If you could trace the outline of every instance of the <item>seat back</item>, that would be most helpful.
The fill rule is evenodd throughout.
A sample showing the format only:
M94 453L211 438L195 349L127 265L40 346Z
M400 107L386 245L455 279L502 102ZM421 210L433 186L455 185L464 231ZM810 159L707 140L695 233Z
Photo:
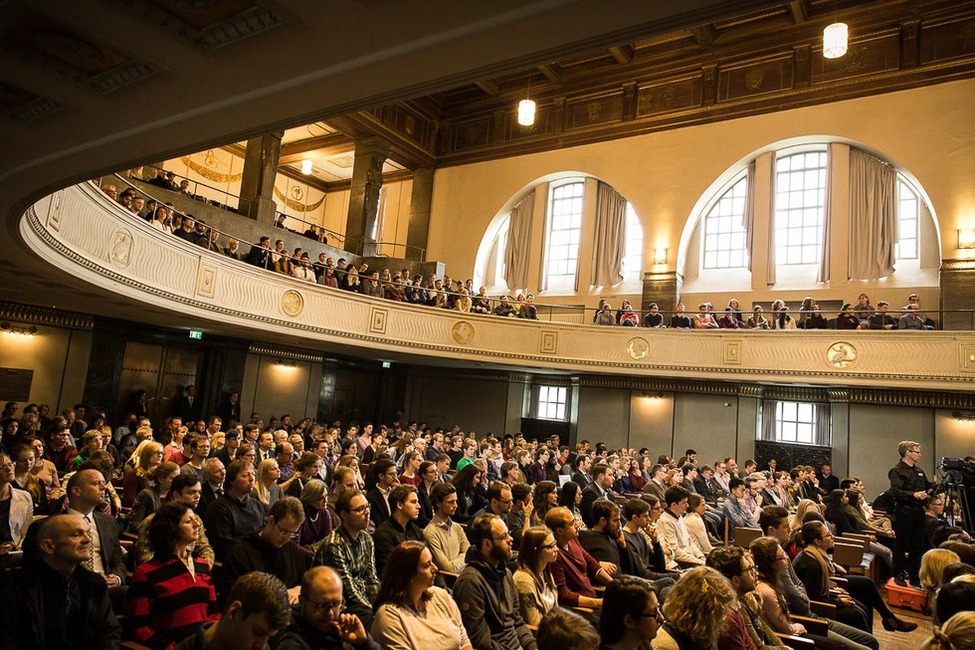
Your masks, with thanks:
M752 541L762 536L762 532L760 528L743 527L739 526L735 528L735 545L743 548L748 549Z

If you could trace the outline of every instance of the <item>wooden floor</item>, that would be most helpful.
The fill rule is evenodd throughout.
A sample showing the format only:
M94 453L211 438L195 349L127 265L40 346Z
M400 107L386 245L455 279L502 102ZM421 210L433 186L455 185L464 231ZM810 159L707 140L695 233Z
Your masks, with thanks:
M883 629L880 617L875 612L874 634L879 640L881 650L917 650L933 633L933 622L930 616L912 610L893 607L891 609L898 617L918 624L918 628L910 633L889 632ZM881 587L880 591L886 600L885 590Z

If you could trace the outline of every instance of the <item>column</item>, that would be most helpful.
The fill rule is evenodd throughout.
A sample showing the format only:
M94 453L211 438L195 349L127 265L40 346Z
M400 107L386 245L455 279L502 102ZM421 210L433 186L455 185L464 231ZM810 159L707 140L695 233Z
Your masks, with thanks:
M972 308L971 296L975 295L975 260L965 259L959 257L955 259L943 259L940 276L941 300L940 308L946 311L940 317L940 328L946 330L975 330L975 325L972 312L954 312L950 310L968 310ZM939 320L937 313L928 313L927 317ZM967 251L955 250L958 254L963 254Z
M434 168L424 168L414 171L413 178L407 238L407 248L405 254L406 259L421 261L425 261L425 253L428 243L428 234L432 200Z
M368 138L356 141L346 231L346 250L362 256L375 256L375 231L378 213L379 199L383 181L382 173L385 160L388 156L390 147L389 143L379 138Z
M257 138L253 138L247 141L241 184L238 212L268 226L272 226L275 220L276 205L273 199L273 193L280 154L281 141L284 131L278 131Z

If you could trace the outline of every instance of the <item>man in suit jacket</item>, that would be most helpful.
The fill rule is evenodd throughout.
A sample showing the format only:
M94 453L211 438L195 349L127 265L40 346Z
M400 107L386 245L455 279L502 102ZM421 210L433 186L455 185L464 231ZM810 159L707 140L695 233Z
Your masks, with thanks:
M365 495L370 505L371 521L377 528L387 519L391 516L391 510L388 498L393 487L398 481L395 463L387 458L381 458L374 463L373 468L377 481L376 486Z
M593 476L589 473L592 466L592 459L584 454L580 454L576 460L576 470L572 477L572 481L579 485L582 490L593 483Z
M188 427L192 429L192 424L201 419L201 414L202 406L196 394L195 386L189 384L185 389L184 395L177 400L174 410L174 415L179 416Z
M827 495L832 491L840 488L840 481L831 471L831 465L828 463L824 463L818 473L820 494Z
M666 489L663 483L667 471L665 466L661 464L655 464L650 470L651 479L645 486L643 492L655 496L658 500L662 507L665 502L665 495Z
M593 482L582 491L582 498L580 509L585 524L591 528L595 522L593 515L593 503L600 498L612 501L614 495L611 487L614 480L614 475L610 467L604 464L598 464L593 469Z
M126 571L122 549L119 543L117 523L113 518L95 509L103 502L107 483L99 471L91 469L77 471L69 480L66 489L68 496L67 513L80 517L84 522L92 539L91 550L92 556L90 561L82 564L91 564L90 569L104 578L106 584L109 588L120 587L124 582Z

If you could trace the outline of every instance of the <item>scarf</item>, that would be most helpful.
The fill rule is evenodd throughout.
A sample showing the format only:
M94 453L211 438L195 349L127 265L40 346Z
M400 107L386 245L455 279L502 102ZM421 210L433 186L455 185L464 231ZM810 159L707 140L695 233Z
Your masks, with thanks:
M824 594L828 593L830 586L829 578L833 576L835 572L829 559L824 550L819 548L812 544L805 547L804 551L806 555L816 560L820 566L822 579L819 593Z

